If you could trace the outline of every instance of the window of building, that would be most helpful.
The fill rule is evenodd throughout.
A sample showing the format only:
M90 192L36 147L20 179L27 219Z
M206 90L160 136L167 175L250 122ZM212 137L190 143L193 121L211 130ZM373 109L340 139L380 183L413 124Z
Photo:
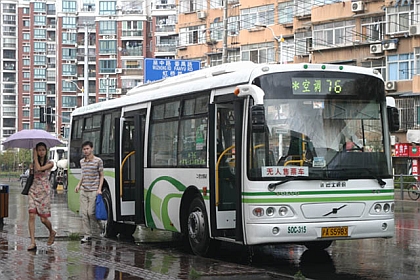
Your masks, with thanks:
M296 55L308 55L312 49L312 33L309 29L307 31L295 33L295 49Z
M37 26L45 26L46 24L46 16L35 15L34 18L34 25Z
M77 71L76 73L76 65L72 64L62 64L62 74L65 76L72 76L76 75Z
M23 53L30 53L30 46L23 46Z
M209 38L207 38L207 41L221 41L223 38L224 33L223 26L223 22L217 22L213 23L210 23Z
M16 111L15 106L11 107L4 106L2 109L3 113L3 116L6 117L15 117L16 115Z
M62 51L63 60L69 60L76 59L77 55L77 49L73 48L63 48Z
M143 69L143 60L139 59L135 60L126 60L122 61L122 67L125 69Z
M24 20L23 19L22 24L24 27L29 27L30 25L30 21L28 20Z
M116 87L116 78L100 78L99 81L99 92L102 93L115 93Z
M266 63L275 62L275 53L274 42L268 42L259 44L242 45L241 48L241 53L242 61L251 61L257 63Z
M34 65L45 65L46 63L46 56L44 55L34 55ZM45 72L45 69L44 70Z
M30 111L28 110L23 110L23 117L30 117Z
M30 40L31 36L30 37L30 33L25 33L27 32L23 33L23 40Z
M115 40L99 40L99 53L102 54L116 54L117 50L117 41Z
M3 35L8 36L16 36L16 27L14 26L3 26Z
M100 21L99 24L99 33L102 34L111 34L115 35L116 33L116 22L111 20L107 20L109 21Z
M384 39L385 31L385 23L383 15L378 17L370 17L361 19L361 31L359 36L357 36L357 40L361 42L370 42L381 41Z
M224 1L222 0L210 0L210 9L219 8L223 7L224 3Z
M141 21L123 21L122 24L122 36L143 36L143 22ZM155 27L158 28L158 27L159 26Z
M400 129L407 131L409 129L420 129L420 97L414 96L415 97L397 98L395 99L396 105L399 111L400 119Z
M46 3L44 2L33 2L33 4L34 12L41 13L45 13L46 11Z
M311 10L313 5L312 1L293 1L296 3L295 6L295 12L296 16L304 16L309 15L311 14Z
M30 59L23 59L22 61L24 66L29 66L30 64Z
M180 13L188 13L198 11L203 11L207 10L207 1L205 0L180 0L179 3L180 9Z
M62 11L65 12L70 13L68 12L72 13L70 12L76 12L76 1L63 0L62 5Z
M46 82L35 82L33 83L34 87L34 92L45 92L46 90Z
M122 88L129 89L130 89L138 85L144 84L142 79L122 79Z
M6 127L15 127L16 125L16 119L14 118L3 118L3 126Z
M30 85L28 84L23 84L23 91L28 93L30 90Z
M30 72L26 71L24 71L23 74L23 78L28 79L30 78Z
M46 123L34 122L33 125L34 125L34 129L38 129L45 130L46 126Z
M3 24L16 25L16 16L14 15L3 15L2 18L3 18L3 22L2 22Z
M63 32L62 35L62 43L65 44L74 44L76 43L77 33L71 32Z
M294 9L295 5L294 5L293 1L290 1L286 2L278 3L278 8L277 6L278 14L278 22L281 24L292 23L293 21L294 13Z
M414 59L415 57L414 64L414 74L419 75L420 73L420 47L415 47L414 50Z
M34 104L32 105L37 106L45 106L46 104L46 96L44 95L38 94L34 94L36 95L33 95ZM38 117L39 115L39 107L38 109Z
M116 13L116 1L99 1L99 15L115 15Z
M239 34L240 27L240 23L239 16L232 16L228 18L228 36L238 36Z
M46 39L46 29L34 29L34 38L37 39Z
M34 73L34 78L37 79L45 79L46 77L46 69L44 68L35 68L33 69Z
M46 52L46 43L44 42L34 42L34 52Z
M393 5L386 8L387 26L387 33L389 34L400 33L409 31L409 26L415 23L414 20L414 5L410 5L396 6Z
M384 80L386 80L387 76L386 75L386 61L383 57L383 59L378 59L363 61L361 66L363 67L376 69L377 70L381 73Z
M63 17L62 20L63 20L62 24L62 28L65 29L75 29L77 27L76 24L76 17Z
M267 25L273 25L274 23L274 5L272 4L270 5L269 5L254 7L240 10L242 27L244 29L249 29L254 28L256 23Z
M16 105L16 96L14 95L3 95L3 104L6 105ZM13 108L15 108L14 106Z
M117 63L116 59L104 59L99 61L99 69L100 73L115 73L115 69L117 65Z
M414 53L409 53L407 54L403 54L389 55L387 58L388 77L387 81L410 80L413 78L414 66Z
M346 21L334 22L324 24L314 25L313 48L318 49L352 45L356 38L355 36L356 32L355 24L355 20L350 20Z
M185 28L180 28L180 35L179 33L180 39L180 45L183 46L187 45L205 43L206 41L205 34L206 36L206 26L204 25L201 25L197 26L193 26Z
M62 107L65 108L73 108L77 106L77 97L75 96L62 96Z

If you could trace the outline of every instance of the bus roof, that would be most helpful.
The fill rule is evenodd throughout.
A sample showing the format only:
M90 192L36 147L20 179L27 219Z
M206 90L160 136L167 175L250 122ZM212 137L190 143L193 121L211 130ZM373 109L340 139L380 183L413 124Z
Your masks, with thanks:
M248 83L258 76L264 74L275 72L302 71L338 71L358 73L375 76L382 79L381 75L378 71L371 68L367 68L352 66L343 66L332 64L311 64L307 63L293 64L258 64L248 61L237 62L224 64L213 67L203 69L135 87L128 92L126 96L119 98L93 104L75 109L72 114L74 116L87 114L99 111L133 105L142 102L146 102L166 97L174 96L225 87Z

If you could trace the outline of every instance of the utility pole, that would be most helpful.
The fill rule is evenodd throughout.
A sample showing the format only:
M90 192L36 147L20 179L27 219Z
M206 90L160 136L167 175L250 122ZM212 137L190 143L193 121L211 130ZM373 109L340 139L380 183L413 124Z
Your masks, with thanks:
M228 0L222 0L224 1L223 16L223 39L222 58L222 64L227 63L228 54L227 49L228 30Z
M84 45L84 78L83 97L83 106L85 106L89 105L89 74L88 53L89 37L88 30L88 26L89 25L85 24Z

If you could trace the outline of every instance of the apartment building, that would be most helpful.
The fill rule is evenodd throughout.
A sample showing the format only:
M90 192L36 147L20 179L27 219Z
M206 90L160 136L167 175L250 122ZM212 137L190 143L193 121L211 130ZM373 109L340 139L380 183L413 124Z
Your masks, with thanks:
M42 128L58 135L62 127L68 127L71 111L76 107L119 97L144 80L143 63L145 58L189 59L201 61L202 68L234 61L249 60L259 63L335 63L345 65L355 65L378 69L386 81L387 94L395 98L401 114L401 132L396 134L396 142L406 142L405 131L420 128L420 0L376 0L354 1L324 0L266 0L262 2L247 0L143 0L2 0L0 4L1 26L1 75L0 137L2 141L16 131L26 128Z

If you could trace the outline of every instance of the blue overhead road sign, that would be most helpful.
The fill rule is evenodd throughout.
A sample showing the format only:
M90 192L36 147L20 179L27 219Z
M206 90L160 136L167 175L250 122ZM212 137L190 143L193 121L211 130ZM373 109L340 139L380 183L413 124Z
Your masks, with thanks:
M177 76L186 73L198 70L200 69L200 61L186 60L164 59L158 59L146 58L145 61L144 76L145 74L145 83L163 79L170 77Z

